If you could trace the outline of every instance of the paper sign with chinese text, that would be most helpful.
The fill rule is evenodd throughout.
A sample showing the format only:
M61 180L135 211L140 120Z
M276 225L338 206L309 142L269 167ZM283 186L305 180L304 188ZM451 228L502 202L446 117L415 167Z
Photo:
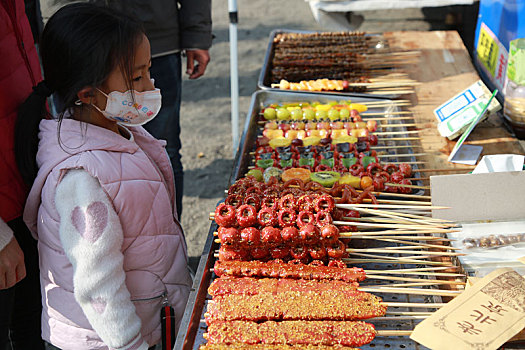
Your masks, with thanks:
M468 349L485 350L497 349L525 327L525 279L515 271L509 268L494 271L469 288L416 327L411 336L412 339L425 346L437 350L464 350Z

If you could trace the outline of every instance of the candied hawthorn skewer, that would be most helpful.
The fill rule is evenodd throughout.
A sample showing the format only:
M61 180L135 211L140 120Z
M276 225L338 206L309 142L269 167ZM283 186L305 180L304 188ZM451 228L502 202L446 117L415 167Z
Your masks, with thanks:
M246 204L243 204L237 209L236 214L236 219L239 226L244 227L249 227L254 225L257 221L257 210L254 206Z
M387 306L383 304L381 298L366 292L356 290L348 291L327 290L323 291L311 290L292 291L273 293L259 293L254 295L228 294L214 297L213 302L208 304L207 312L205 316L208 324L218 321L227 321L242 320L255 321L278 320L338 320L343 321L360 320L383 316L386 314Z
M376 335L376 331L373 325L360 321L305 321L285 321L277 322L269 321L261 323L246 321L214 322L208 326L208 331L205 337L208 341L208 344L235 344L240 343L273 345L284 344L340 345L354 347L370 343Z
M244 295L254 295L262 293L271 293L275 294L292 291L299 292L303 292L316 291L320 293L332 291L354 293L359 286L357 282L348 283L342 281L338 281L290 279L264 278L259 278L243 277L239 278L233 277L223 277L214 280L208 289L208 293L214 297L222 296L231 294Z
M234 206L225 204L226 203L221 203L216 207L214 219L219 226L228 227L233 227L236 223L236 210Z
M214 266L214 271L217 276L251 277L273 277L314 280L338 280L346 282L358 282L363 281L366 277L364 270L356 267L348 268L342 267L320 266L316 266L300 264L288 264L280 262L243 261L217 261Z

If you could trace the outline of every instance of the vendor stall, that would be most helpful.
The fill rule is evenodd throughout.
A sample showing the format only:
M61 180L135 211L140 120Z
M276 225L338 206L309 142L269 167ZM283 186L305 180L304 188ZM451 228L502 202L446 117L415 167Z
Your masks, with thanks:
M314 92L292 92L269 76L273 67L267 66L274 55L276 35L274 31L260 81L262 90L254 93L225 199L210 214L211 225L188 303L175 345L176 349L226 349L234 343L237 349L317 349L385 348L426 349L408 338L415 326L464 291L467 277L458 259L460 248L451 246L446 234L454 231L455 222L433 218L430 212L448 208L431 205L429 174L470 172L471 167L448 163L447 158L455 143L440 136L435 125L434 108L479 79L456 32L392 32L373 37L360 34L356 45L362 45L364 35L366 55L370 48L389 48L387 54L418 51L418 61L409 65L381 66L381 70L405 69L411 90L402 92L386 87L387 96L370 95L370 77L357 82L364 89L350 91L349 86ZM493 116L476 128L467 143L483 144L483 154L524 153L519 143L503 126L499 118ZM291 81L285 73L303 74L309 62L300 61L304 69L289 69L290 57L282 59L284 69L272 71L281 74L277 79ZM382 91L390 81L374 86ZM335 80L349 77L321 77ZM361 60L360 68L368 68Z

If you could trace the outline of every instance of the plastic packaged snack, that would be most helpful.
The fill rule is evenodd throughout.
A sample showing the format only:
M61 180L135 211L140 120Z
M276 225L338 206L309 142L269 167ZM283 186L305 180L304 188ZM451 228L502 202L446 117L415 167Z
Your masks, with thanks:
M463 245L466 249L481 248L485 249L494 248L516 244L521 242L525 242L525 233L515 233L513 234L506 234L490 235L474 238L466 238L462 240Z

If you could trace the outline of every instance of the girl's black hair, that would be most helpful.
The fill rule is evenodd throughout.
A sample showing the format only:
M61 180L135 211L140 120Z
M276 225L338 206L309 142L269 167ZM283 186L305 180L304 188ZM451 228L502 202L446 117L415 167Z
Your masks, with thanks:
M115 10L89 3L75 3L63 7L50 18L43 31L40 43L40 51L46 87L53 91L63 104L62 112L74 106L79 91L87 86L99 87L106 79L112 70L119 66L126 79L128 88L132 90L132 73L135 53L144 32L141 23ZM38 171L36 160L38 145L39 124L42 118L50 118L45 105L46 100L39 87L26 100L19 109L15 130L15 153L17 164L24 180L28 185L32 184ZM61 122L64 113L60 113L58 118Z

